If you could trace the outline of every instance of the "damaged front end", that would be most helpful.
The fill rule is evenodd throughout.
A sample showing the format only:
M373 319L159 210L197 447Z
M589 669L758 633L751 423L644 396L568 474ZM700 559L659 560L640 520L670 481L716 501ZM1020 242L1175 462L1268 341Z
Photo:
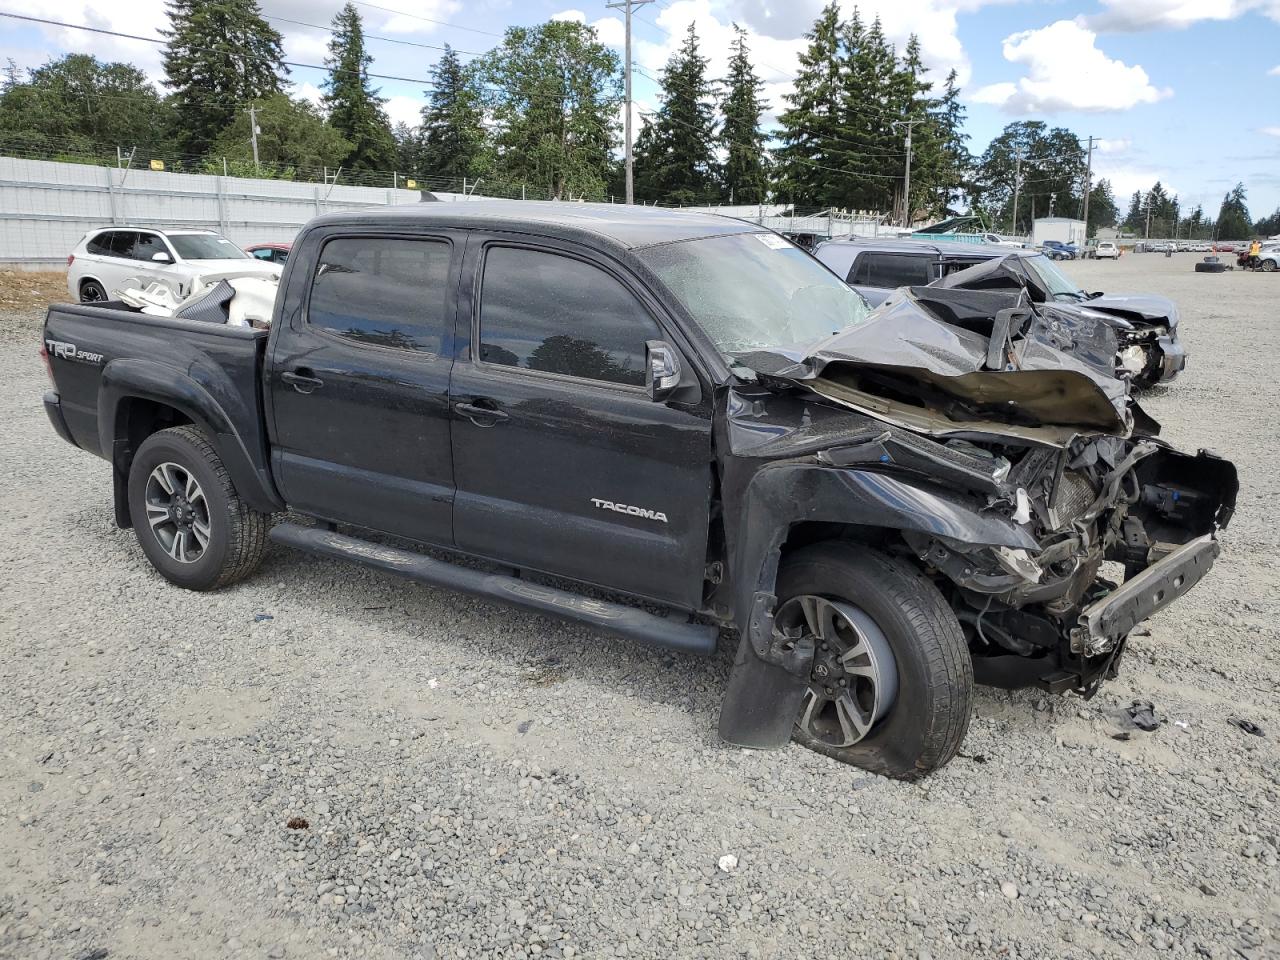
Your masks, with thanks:
M1135 626L1191 589L1208 571L1220 551L1215 532L1228 522L1236 494L1236 474L1232 464L1210 453L1184 454L1151 437L1080 439L1062 448L993 445L979 448L1012 464L999 490L978 509L1005 517L1027 532L1036 545L1032 550L984 546L904 531L903 538L949 598L969 640L977 682L1003 687L1040 686L1053 691L1074 690L1090 696L1100 681L1114 675L1128 634Z
M1181 453L1158 438L1159 427L1130 399L1128 383L1110 372L1117 345L1114 327L1086 314L1030 303L997 309L975 291L914 288L896 294L863 322L802 355L763 351L736 357L754 384L729 388L726 414L725 509L748 519L737 542L728 544L744 641L721 723L731 742L764 745L782 735L782 721L755 707L761 690L795 692L805 670L805 655L772 630L769 589L788 528L820 529L835 536L843 523L855 538L911 559L946 596L968 640L977 681L1001 687L1035 686L1090 695L1115 672L1131 629L1193 588L1220 552L1216 533L1229 522L1238 489L1235 466L1210 452Z

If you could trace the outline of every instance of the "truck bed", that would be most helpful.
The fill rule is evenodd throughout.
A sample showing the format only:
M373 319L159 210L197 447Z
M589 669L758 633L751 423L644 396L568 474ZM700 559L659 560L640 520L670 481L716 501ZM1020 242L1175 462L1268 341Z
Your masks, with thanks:
M42 347L55 388L44 399L55 428L78 447L113 461L130 443L130 418L151 402L175 409L181 418L204 427L234 471L248 469L270 490L263 404L262 369L268 334L265 330L146 315L119 304L53 304L48 310Z

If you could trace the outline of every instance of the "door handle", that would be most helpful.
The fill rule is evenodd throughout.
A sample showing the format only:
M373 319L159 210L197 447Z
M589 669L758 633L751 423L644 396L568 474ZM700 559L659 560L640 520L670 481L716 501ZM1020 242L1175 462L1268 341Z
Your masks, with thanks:
M477 426L485 427L492 426L499 422L509 419L509 415L503 411L499 409L495 401L484 398L479 398L473 402L462 401L454 404L454 410Z
M313 376L304 368L299 368L298 372L286 371L281 374L281 381L291 385L298 393L308 394L323 386L323 381Z

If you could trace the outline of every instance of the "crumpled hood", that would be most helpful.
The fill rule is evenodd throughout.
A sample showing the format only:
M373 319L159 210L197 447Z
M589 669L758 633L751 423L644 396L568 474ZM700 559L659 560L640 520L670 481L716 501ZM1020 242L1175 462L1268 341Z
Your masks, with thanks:
M1116 343L1114 330L1099 320L1044 305L987 311L984 292L927 287L900 289L862 323L840 332L809 350L802 359L780 352L761 351L737 357L739 363L769 378L789 380L877 418L933 435L975 432L1018 437L1059 446L1082 433L1128 436L1133 424L1127 384L1112 375Z
M1130 321L1153 323L1167 322L1170 329L1176 328L1179 312L1172 300L1153 294L1103 294L1075 302L1056 301L1036 273L1026 267L1020 254L1013 254L984 261L966 269L954 272L932 284L935 288L958 289L994 292L1001 289L1013 296L1023 290L1037 303L1053 303L1060 308L1097 311L1118 321L1117 325Z
M1112 313L1120 316L1129 315L1151 323L1167 322L1170 329L1176 328L1178 321L1178 308L1172 300L1158 295L1138 293L1134 294L1103 294L1085 301L1083 305L1096 310Z

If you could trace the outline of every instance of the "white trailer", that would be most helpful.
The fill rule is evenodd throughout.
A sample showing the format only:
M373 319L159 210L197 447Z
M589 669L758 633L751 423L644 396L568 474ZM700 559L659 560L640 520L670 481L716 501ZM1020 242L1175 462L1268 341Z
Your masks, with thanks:
M1075 244L1079 247L1085 246L1087 233L1085 221L1061 217L1037 218L1033 223L1031 242L1035 246L1039 246L1047 240Z

